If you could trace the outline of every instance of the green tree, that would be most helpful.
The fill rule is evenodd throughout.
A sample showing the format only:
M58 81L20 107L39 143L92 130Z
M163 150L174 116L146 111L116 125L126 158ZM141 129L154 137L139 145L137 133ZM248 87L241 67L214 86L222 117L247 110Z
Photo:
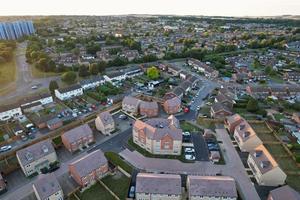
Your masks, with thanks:
M90 75L89 70L88 72L88 67L87 67L84 65L80 65L78 71L78 75L81 77L85 77Z
M100 72L99 71L98 67L96 63L92 63L91 65L90 63L89 70L90 74L95 75L96 75Z
M68 71L70 72L64 72L66 73L62 74L61 79L62 81L68 84L71 84L75 82L77 77L76 73L72 71Z
M155 80L159 78L160 74L158 69L154 66L153 66L147 69L147 75L150 79Z
M49 84L49 90L52 95L54 95L55 88L56 89L60 88L59 87L58 84L55 80L51 80Z
M250 98L248 102L246 107L247 111L252 112L257 112L259 109L258 101L256 99L252 98Z
M106 66L107 68L107 63L103 61L100 61L98 64L97 62L98 70L100 73L105 71Z

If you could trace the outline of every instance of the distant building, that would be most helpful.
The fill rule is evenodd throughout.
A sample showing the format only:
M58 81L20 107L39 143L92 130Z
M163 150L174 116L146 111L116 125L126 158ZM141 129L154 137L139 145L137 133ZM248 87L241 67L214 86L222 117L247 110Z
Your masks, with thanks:
M140 120L136 120L133 126L133 142L149 152L153 154L170 155L180 155L182 146L182 131L180 128L179 122L172 114L168 119L160 118L151 118L144 122Z
M37 199L40 200L63 200L64 198L63 190L62 189L58 181L53 173L49 173L51 174L45 174L39 175L38 179L33 183L33 189Z
M69 165L69 172L73 179L82 187L86 187L92 184L103 177L108 173L108 163L106 158L101 150L97 150L93 152L92 152L77 160L70 164Z
M267 200L300 200L300 194L295 190L289 186L287 185L280 187L270 191L269 195L268 196Z
M0 40L16 40L24 36L34 34L35 32L34 26L32 21L16 21L12 22L1 22L0 25Z
M50 164L56 162L57 160L57 156L53 146L50 141L51 140L45 140L32 145L26 148L20 150L16 152L16 155L21 168L25 175L25 176L29 176L35 173L41 173L41 169L46 168L44 167L49 168Z
M81 149L84 147L86 147L91 143L95 141L95 139L92 131L88 124L84 124L84 125L79 126L68 131L67 131L61 135L62 141L62 142L68 151L73 152Z
M80 80L80 84L84 91L85 90L92 89L97 87L105 83L105 79L104 78L99 76L95 76L95 77L89 79L85 79L81 81Z
M80 85L76 84L65 88L60 88L55 90L55 95L58 99L63 101L66 100L70 99L74 97L83 95L83 89Z
M63 126L63 121L57 117L56 117L52 119L51 119L46 122L46 126L47 126L49 130L54 130L59 128Z
M215 70L209 66L207 64L200 61L196 59L191 58L189 59L188 60L188 64L194 68L195 69L203 73L204 73L205 76L209 78L217 78L219 74L220 73L216 70Z
M111 114L107 111L98 114L96 119L95 122L96 127L98 131L102 131L100 132L105 135L109 135L111 133L115 130L115 123L113 118Z
M202 200L207 199L222 200L226 199L231 200L236 200L238 196L235 181L233 178L225 176L189 176L188 175L187 180L188 200Z
M181 179L180 175L162 174L161 174L139 173L136 178L136 188L135 195L136 200L152 200L156 199L171 200L181 200L182 198L182 192Z
M279 166L278 164L269 152L264 146L265 145L260 145L253 150L249 152L249 154L247 162L256 180L259 185L270 186L277 186L285 184L285 181L287 176Z

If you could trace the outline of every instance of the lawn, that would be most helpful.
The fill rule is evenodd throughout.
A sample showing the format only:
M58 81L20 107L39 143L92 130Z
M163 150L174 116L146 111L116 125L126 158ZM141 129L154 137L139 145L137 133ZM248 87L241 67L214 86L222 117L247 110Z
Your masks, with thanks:
M197 132L201 131L201 129L186 121L180 121L180 126L183 131L193 132Z
M208 106L205 106L201 107L201 108L199 112L200 113L204 115L210 116L210 107Z
M284 115L280 113L275 113L277 114L273 114L273 115L277 122L278 121L279 121L285 117Z
M131 174L133 169L132 168L131 166L121 159L119 155L117 153L113 152L105 152L105 155L109 162L110 161L113 165L121 167L122 169Z
M35 78L44 78L56 76L59 76L63 73L49 72L44 72L38 69L32 65L29 65L29 67L31 71L32 76Z
M203 117L199 117L197 121L198 124L204 128L210 129L214 129L215 128L215 124L214 121L208 119Z
M295 189L299 192L300 192L300 175L288 175L287 179L286 180L287 184L294 188Z
M115 199L100 183L96 183L88 189L81 193L79 192L76 193L80 200L97 200L102 199L109 200L113 200ZM74 199L76 198L71 198Z
M126 199L128 190L129 188L130 182L130 178L127 177L120 172L118 170L117 173L114 175L110 175L103 178L102 181L105 185L109 187L111 191L115 193L120 199Z
M279 144L265 144L264 146L268 149L270 153L276 157L277 156L286 156L288 155L284 148Z
M276 160L279 164L280 167L285 171L299 171L299 168L296 163L293 159L289 157L281 158L276 158L276 156L274 156Z
M0 64L0 91L5 89L6 86L10 83L14 82L16 79L16 63L14 58L12 61L2 64Z

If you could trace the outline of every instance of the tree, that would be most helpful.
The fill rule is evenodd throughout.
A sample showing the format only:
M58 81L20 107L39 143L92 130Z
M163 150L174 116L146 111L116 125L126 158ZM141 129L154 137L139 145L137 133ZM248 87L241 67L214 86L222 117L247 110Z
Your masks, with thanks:
M87 67L84 65L80 65L78 71L78 75L81 77L85 77L90 75L90 74Z
M101 61L97 64L98 66L98 70L100 73L105 71L106 66L107 68L107 63L103 61Z
M160 74L159 75L159 70L154 66L153 66L147 69L147 75L150 79L154 80L159 78Z
M89 67L89 71L91 73L89 74L96 75L100 72L99 71L98 67L96 63L92 63Z
M77 77L76 73L72 71L68 71L70 72L64 72L66 73L62 74L61 80L66 83L69 84L74 83Z
M51 80L49 84L49 90L52 95L54 95L55 88L56 89L60 88L59 87L58 84L55 80Z
M252 112L257 112L259 110L258 101L256 99L252 98L250 98L247 104L247 108L246 106L247 111Z

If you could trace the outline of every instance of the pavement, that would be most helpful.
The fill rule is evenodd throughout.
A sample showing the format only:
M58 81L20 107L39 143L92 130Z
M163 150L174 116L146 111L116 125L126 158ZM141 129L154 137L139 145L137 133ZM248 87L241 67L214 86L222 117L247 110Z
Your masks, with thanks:
M217 139L224 142L220 144L226 163L225 165L215 165L211 162L205 161L197 161L194 163L183 163L178 160L164 159L149 158L145 157L136 151L131 151L126 149L119 153L124 159L137 168L144 171L155 173L185 174L192 175L204 175L208 176L211 175L213 176L219 174L232 177L236 180L238 190L243 200L261 200L253 184L249 178L246 172L243 164L239 157L239 156L232 144L232 143L226 129L216 129Z

